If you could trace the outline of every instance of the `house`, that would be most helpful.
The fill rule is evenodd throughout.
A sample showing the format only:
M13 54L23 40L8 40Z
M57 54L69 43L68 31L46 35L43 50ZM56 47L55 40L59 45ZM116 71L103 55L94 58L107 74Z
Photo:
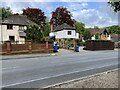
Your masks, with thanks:
M99 35L99 39L102 40L111 40L111 36L107 30L108 29L103 29L95 28L90 31L91 35L92 35L91 40L96 40L96 39L95 36L96 38L96 33L100 34Z
M33 25L34 23L25 16L21 15L13 15L9 17L4 20L1 20L0 25L0 32L1 34L0 43L2 43L6 41L17 42L17 44L24 44L25 42L26 33L24 32L27 28L27 25Z
M53 27L52 23L51 26L51 34L50 32L49 36L55 36L55 38L59 43L63 42L64 44L64 40L67 39L78 39L79 37L79 33L76 32L76 28L69 25L65 23L64 24L56 26L57 27Z

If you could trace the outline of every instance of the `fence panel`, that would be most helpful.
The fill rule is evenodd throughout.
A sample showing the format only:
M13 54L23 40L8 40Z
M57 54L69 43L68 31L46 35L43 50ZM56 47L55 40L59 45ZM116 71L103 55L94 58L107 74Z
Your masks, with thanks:
M12 44L11 47L11 51L28 51L28 44Z

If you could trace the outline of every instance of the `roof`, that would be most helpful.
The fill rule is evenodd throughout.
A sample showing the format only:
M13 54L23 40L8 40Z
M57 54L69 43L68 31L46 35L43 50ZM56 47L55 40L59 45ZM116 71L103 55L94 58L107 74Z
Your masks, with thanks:
M112 34L111 37L114 42L116 42L120 41L120 35L116 34Z
M91 35L95 35L98 31L100 34L104 33L102 34L107 34L105 33L109 34L107 30L107 29L93 28L95 29L90 30Z
M62 31L60 30L66 29L75 30L76 28L69 25L65 23L64 24L54 27L53 31Z
M8 24L19 25L34 25L35 23L28 19L27 16L19 15L13 15L11 16L0 22L0 23L4 24Z

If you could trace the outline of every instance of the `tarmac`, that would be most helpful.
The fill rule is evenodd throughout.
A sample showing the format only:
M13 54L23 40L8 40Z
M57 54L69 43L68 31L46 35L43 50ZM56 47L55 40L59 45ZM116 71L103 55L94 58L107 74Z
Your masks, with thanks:
M26 54L12 55L0 55L0 60L4 60L17 59L31 58L42 57L47 57L52 56L63 55L71 53L75 53L74 50L60 49L59 48L58 53L44 53L40 54L42 53L30 54ZM89 51L83 50L83 47L80 47L79 51L82 52L91 52ZM117 50L116 48L115 50Z

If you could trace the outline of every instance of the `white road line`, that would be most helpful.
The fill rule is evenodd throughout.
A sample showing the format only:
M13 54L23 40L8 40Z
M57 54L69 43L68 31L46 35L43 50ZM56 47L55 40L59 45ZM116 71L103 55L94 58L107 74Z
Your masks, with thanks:
M2 68L2 70L12 69L21 68L17 66L18 67L12 67Z
M34 79L34 80L24 81L24 82L20 82L20 83L14 83L14 84L4 85L4 86L2 86L3 89L4 87L15 86L15 85L25 84L25 83L30 83L30 82L38 81L38 80L44 80L44 79L55 78L55 77L63 76L68 74L69 75L69 74L74 74L74 73L82 72L82 71L74 71L74 72L69 72L69 73L59 74L60 75L50 76L50 77L44 77L44 78ZM90 70L90 69L86 69L86 70ZM85 71L85 70L82 70ZM116 65L116 64L115 64ZM106 67L107 67L107 66ZM102 68L102 67L101 67ZM92 68L91 69L92 69Z
M75 79L63 82L52 85L50 85L42 88L46 89L51 87L55 88L53 87L65 84L72 82L80 81L81 80L93 77L98 75L107 74L108 72L112 72L118 70L119 68L111 70L110 70L103 72L102 72L95 74L87 76L80 78Z

